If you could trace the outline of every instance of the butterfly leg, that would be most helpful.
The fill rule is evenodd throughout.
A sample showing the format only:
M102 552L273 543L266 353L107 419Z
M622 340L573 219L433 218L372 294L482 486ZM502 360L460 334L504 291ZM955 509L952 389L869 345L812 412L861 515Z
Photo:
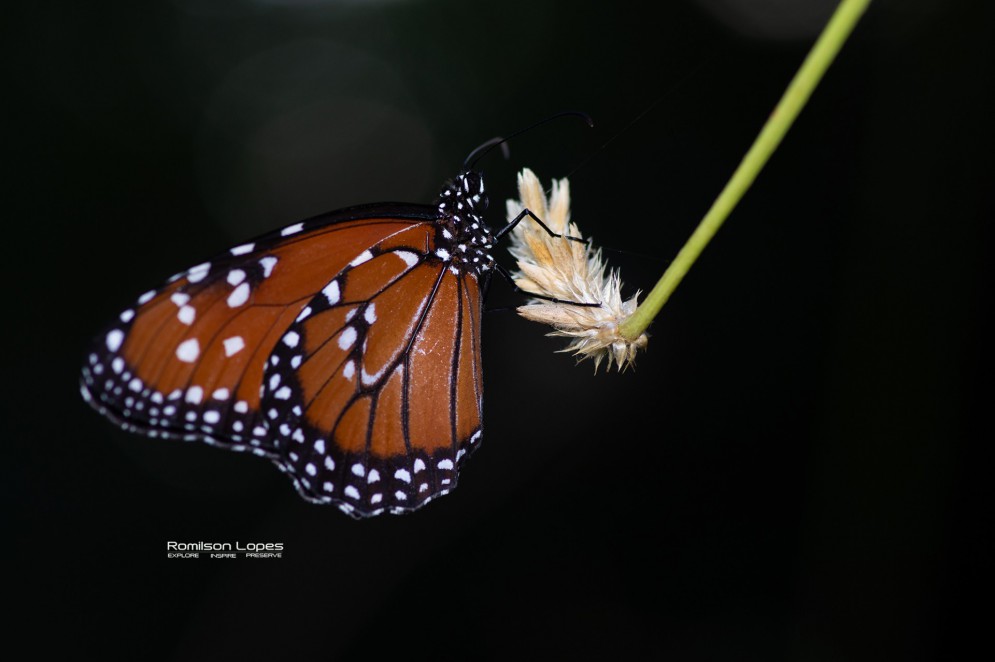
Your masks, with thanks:
M585 303L563 300L527 291L522 289L516 285L510 272L502 265L495 263L494 266L495 270L504 277L511 286L515 292L521 293L527 296L555 303L585 307L600 307L602 303Z
M495 240L499 239L514 228L520 222L527 216L533 220L552 237L557 238L563 237L569 240L576 241L582 243L586 243L584 239L555 233L540 219L528 208L524 209L513 219L509 223L494 234Z

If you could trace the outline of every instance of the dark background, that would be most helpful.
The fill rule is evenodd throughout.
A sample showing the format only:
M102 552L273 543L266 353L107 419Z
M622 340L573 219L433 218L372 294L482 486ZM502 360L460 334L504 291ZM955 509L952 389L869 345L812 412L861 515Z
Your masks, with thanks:
M430 201L475 145L567 108L588 111L597 128L562 120L514 140L509 162L493 155L484 162L497 226L519 167L532 167L544 181L571 173L575 221L605 247L630 289L649 290L732 172L829 15L832 2L658 2L660 17L577 2L174 2L26 3L5 17L6 145L3 445L5 603L17 613L13 634L37 649L144 659L572 658L825 660L950 659L988 624L972 607L990 514L981 501L989 471L974 449L986 438L991 326L986 324L992 211L992 12L982 3L878 1L872 7L774 158L651 328L652 340L634 372L605 374L555 352L563 343L508 312L485 315L486 434L453 494L412 515L359 522L299 499L286 479L259 459L124 434L85 406L77 391L78 365L90 337L134 297L166 276L263 231L340 206L380 200ZM166 560L165 541L284 542L283 560ZM497 283L490 306L521 301Z

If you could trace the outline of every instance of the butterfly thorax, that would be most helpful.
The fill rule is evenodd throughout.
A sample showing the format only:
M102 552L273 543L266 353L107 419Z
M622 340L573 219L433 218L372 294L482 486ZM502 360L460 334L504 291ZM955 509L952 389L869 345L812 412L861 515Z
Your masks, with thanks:
M467 171L460 174L442 190L437 205L439 213L439 239L435 256L451 263L452 269L478 276L492 268L494 261L490 253L495 239L482 218L488 204L482 177L478 172Z

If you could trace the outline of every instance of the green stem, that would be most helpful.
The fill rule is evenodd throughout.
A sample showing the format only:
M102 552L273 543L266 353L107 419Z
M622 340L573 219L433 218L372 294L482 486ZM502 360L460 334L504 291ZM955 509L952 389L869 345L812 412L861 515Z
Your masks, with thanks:
M641 335L657 315L700 254L756 178L791 126L871 0L842 0L758 136L729 181L682 249L640 306L619 328L624 338L635 339Z

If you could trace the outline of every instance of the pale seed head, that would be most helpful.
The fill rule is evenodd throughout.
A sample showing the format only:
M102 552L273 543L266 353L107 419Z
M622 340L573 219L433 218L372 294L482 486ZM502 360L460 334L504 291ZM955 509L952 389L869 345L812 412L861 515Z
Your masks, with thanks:
M606 359L609 370L614 363L621 370L633 364L637 351L647 345L648 337L645 333L634 339L626 339L618 332L622 322L636 310L639 292L627 301L621 299L621 283L617 270L607 273L599 250L595 250L588 241L584 243L550 235L527 216L512 230L509 250L516 259L518 268L513 273L516 285L524 291L571 302L602 304L596 307L584 307L535 299L516 311L527 319L552 326L555 330L548 335L568 337L571 341L564 350L595 361L595 369ZM506 201L509 222L527 207L555 233L576 238L583 238L576 224L570 222L570 201L568 180L553 181L551 192L547 200L540 182L531 170L525 168L518 177L520 199Z

